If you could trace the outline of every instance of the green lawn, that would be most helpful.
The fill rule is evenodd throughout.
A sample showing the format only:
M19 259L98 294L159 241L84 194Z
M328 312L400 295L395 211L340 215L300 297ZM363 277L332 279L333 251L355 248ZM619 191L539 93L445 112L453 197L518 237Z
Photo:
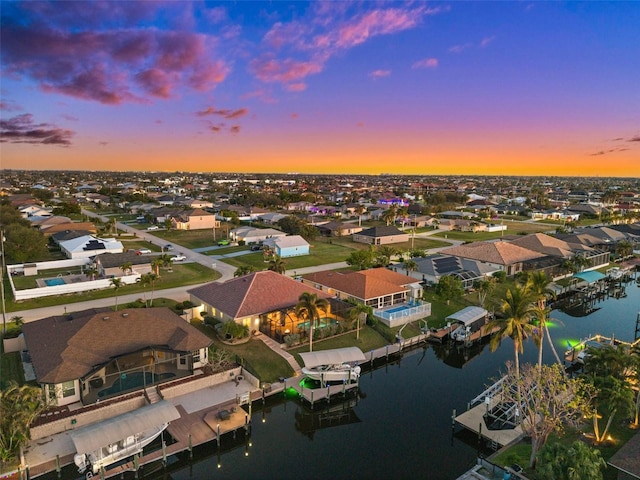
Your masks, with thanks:
M197 263L188 263L179 265L173 265L171 271L160 268L160 278L155 284L155 290L165 289L213 281L220 277L220 273ZM71 303L114 297L114 289L103 289L89 292L48 297L18 302L13 301L13 294L8 292L7 301L7 311L10 312L57 305L65 305ZM138 285L125 285L118 290L118 297L134 293L140 293L142 298L144 291L150 296L151 288Z
M150 232L155 236L164 240L168 243L174 243L190 249L207 247L217 245L217 241L226 238L226 232L232 227L226 226L216 229L216 241L213 237L213 232L211 229L189 230L166 230L162 229Z
M475 233L471 232L461 232L457 231L441 232L434 235L434 236L438 237L464 241L480 241L500 238L505 235L517 235L552 231L556 230L552 226L533 223L528 223L508 220L504 220L503 224L507 226L507 230L503 232L479 232Z
M246 362L251 371L256 373L262 382L275 382L281 377L288 377L292 376L294 372L286 360L268 347L265 343L258 339L252 337L247 343L243 344L230 346L221 342L216 336L213 328L205 326L201 320L192 320L191 324L209 336L213 341L216 347L225 349Z
M0 357L2 377L0 380L0 389L4 389L7 384L11 381L14 381L22 386L25 382L20 355L20 352L11 352L13 353L2 354Z

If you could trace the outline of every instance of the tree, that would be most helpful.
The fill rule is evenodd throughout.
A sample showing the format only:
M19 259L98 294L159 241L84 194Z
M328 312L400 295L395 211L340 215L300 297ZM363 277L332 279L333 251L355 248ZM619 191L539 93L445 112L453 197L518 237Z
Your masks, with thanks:
M242 265L236 269L234 273L234 277L238 277L246 275L252 273L256 271L255 267L251 265Z
M617 412L622 411L626 413L632 413L634 408L633 396L633 392L630 386L626 381L620 380L612 376L605 377L593 377L592 379L596 392L593 403L592 415L595 441L598 445L607 439L607 435L612 422ZM606 423L603 431L600 430L599 419L606 417Z
M12 380L7 387L0 391L0 461L8 462L18 457L20 448L26 445L30 438L30 431L29 426L42 412L46 406L42 396L42 390L36 387L26 385L20 386Z
M397 210L395 205L391 205L384 213L382 217L386 224L388 226L393 223L394 223L397 215Z
M95 264L91 264L85 268L85 275L91 279L92 281L95 280L96 275L100 272Z
M157 257L151 262L151 266L157 276L160 277L160 266L164 265L164 261L161 257Z
M474 287L477 291L479 307L485 308L486 301L488 296L492 294L495 289L496 283L496 278L492 277L488 278L474 282Z
M615 250L616 254L622 259L623 259L633 254L633 245L630 241L622 240L616 245Z
M299 300L295 308L295 312L296 316L306 319L309 323L309 336L310 342L309 351L312 352L313 332L317 319L320 318L320 311L326 313L329 307L329 303L326 299L320 298L315 293L303 292L298 299Z
M375 252L376 263L381 266L385 266L389 265L392 257L397 254L397 250L393 247L386 245L378 247Z
M404 266L405 269L408 276L414 271L418 268L418 266L415 260L411 259L405 259Z
M461 297L464 293L464 287L462 282L457 276L451 275L441 276L438 283L435 288L436 294L443 299L447 301L447 305L450 299L455 299Z
M359 336L360 326L361 322L366 322L366 319L369 314L372 314L372 307L365 304L361 302L357 302L349 311L349 318L353 321L354 319L357 323L356 332L356 339L359 340Z
M514 346L514 362L516 379L519 377L519 354L523 352L523 343L533 332L534 327L530 322L533 304L530 292L523 287L517 285L507 291L501 306L503 312L507 318L495 318L489 322L487 327L490 331L497 327L497 332L491 337L490 344L490 350L495 351L501 343L503 338L508 337L512 339Z
M542 365L543 342L545 335L558 364L563 364L559 356L551 339L547 323L549 317L550 311L546 306L548 297L555 298L555 292L548 287L551 281L544 271L533 271L527 277L525 288L533 295L536 306L533 313L538 322L538 338L536 343L538 344L538 366Z
M518 403L517 392L520 388L523 401L519 402L522 421L520 425L524 434L531 437L531 445L530 468L534 468L538 452L545 444L552 433L561 434L566 426L577 427L581 422L582 417L589 411L590 396L592 391L584 380L579 378L568 378L565 374L563 365L544 365L539 368L531 364L524 364L519 376L516 376L513 364L508 361L506 380L503 390L503 401L507 403Z
M286 261L279 256L278 255L274 255L269 262L268 270L270 270L280 274L284 274L286 271Z
M124 285L122 281L122 279L116 277L110 279L110 283L113 288L114 288L115 294L115 311L117 311L118 305L118 290Z
M358 267L359 270L363 270L371 267L373 261L371 252L366 250L356 250L347 257L346 262L349 265Z
M5 237L4 246L6 259L11 263L22 263L44 259L48 252L45 239L40 231L28 226L24 226L19 223L11 223L5 227Z
M132 262L126 262L119 266L123 273L123 275L125 275L132 272Z
M360 227L362 223L362 214L367 211L363 204L358 204L355 208L354 210L355 212L358 216L358 226Z
M536 477L540 480L601 480L603 477L603 470L607 466L606 462L602 457L599 450L590 447L580 440L576 440L572 444L568 445L557 442L547 444L538 454L538 463L536 469Z

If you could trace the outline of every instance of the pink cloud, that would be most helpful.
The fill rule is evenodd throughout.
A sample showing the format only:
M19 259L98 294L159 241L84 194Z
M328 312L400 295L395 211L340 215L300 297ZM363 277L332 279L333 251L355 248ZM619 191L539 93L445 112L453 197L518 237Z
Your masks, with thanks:
M484 48L494 41L496 37L494 36L489 36L491 37L486 37L482 39L480 43L480 47Z
M460 53L469 48L473 46L470 42L465 44L455 45L449 48L448 51L452 53Z
M306 84L302 82L297 82L299 83L292 83L285 85L286 90L292 92L300 92L306 90L307 86Z
M71 29L67 31L42 24L22 23L8 19L0 32L3 49L3 62L6 72L18 77L28 77L36 81L43 90L113 105L129 102L145 102L152 98L167 98L175 96L180 89L210 90L225 79L229 71L226 62L214 54L215 39L204 35L181 31L163 31L155 29L118 29L96 32Z
M385 10L375 10L367 13L355 21L340 28L336 45L341 48L348 48L362 43L374 36L393 33L411 28L415 26L419 20L419 16L415 15L416 10L405 10L393 8Z
M321 62L312 61L297 61L290 58L283 60L279 60L272 58L265 58L261 59L256 59L251 62L251 67L255 75L261 80L265 82L275 82L288 83L297 81L304 78L309 75L318 73L322 71L323 65Z
M369 75L372 78L378 78L387 77L391 75L391 70L379 70L381 69L370 72Z
M412 69L434 68L437 68L439 64L439 60L436 58L426 58L421 60L417 61L412 65Z
M67 146L71 145L71 139L76 133L67 129L63 129L51 124L43 123L38 124L34 122L33 115L29 114L22 114L7 120L0 120L0 143L24 143L36 145L41 144Z

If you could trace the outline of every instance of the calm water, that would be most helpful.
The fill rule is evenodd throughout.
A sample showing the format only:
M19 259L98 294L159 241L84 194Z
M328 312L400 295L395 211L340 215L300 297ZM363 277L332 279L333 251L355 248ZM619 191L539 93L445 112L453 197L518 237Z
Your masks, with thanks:
M326 405L316 404L313 413L296 399L272 398L263 409L261 402L254 404L251 437L239 432L235 440L229 435L223 439L221 453L217 452L215 443L198 448L191 463L184 457L173 457L166 472L153 472L154 466L146 466L144 478L161 479L308 479L397 478L454 479L473 465L477 454L476 437L458 429L452 436L451 415L454 408L460 414L472 398L481 393L490 380L498 377L505 361L512 358L513 347L509 339L492 354L487 347L477 347L465 356L464 351L431 346L411 351L398 360L362 373L360 398L350 400L351 405L332 404L333 409L341 414L341 420L330 420ZM627 297L595 303L596 311L587 316L577 318L554 310L552 317L557 319L551 330L557 350L562 354L568 341L574 342L588 335L598 333L629 341L633 340L636 316L640 306L640 289L632 282L626 286ZM521 361L534 363L538 352L532 342L527 342ZM551 362L554 358L545 343L545 361ZM65 478L78 477L68 468Z

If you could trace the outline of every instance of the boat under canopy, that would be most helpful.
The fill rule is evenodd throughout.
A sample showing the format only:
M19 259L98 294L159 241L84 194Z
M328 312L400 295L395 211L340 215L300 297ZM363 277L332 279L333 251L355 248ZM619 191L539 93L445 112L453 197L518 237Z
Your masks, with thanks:
M144 431L180 418L180 414L173 404L165 400L97 423L78 428L69 433L78 454L96 451L108 445L113 444Z
M475 306L471 306L463 309L445 318L447 322L463 324L465 326L469 326L482 319L488 316L488 312L486 309L479 307Z
M306 368L311 368L323 365L335 365L349 363L364 362L366 359L362 351L357 347L346 347L344 348L327 350L312 352L300 353L300 356L304 362Z

